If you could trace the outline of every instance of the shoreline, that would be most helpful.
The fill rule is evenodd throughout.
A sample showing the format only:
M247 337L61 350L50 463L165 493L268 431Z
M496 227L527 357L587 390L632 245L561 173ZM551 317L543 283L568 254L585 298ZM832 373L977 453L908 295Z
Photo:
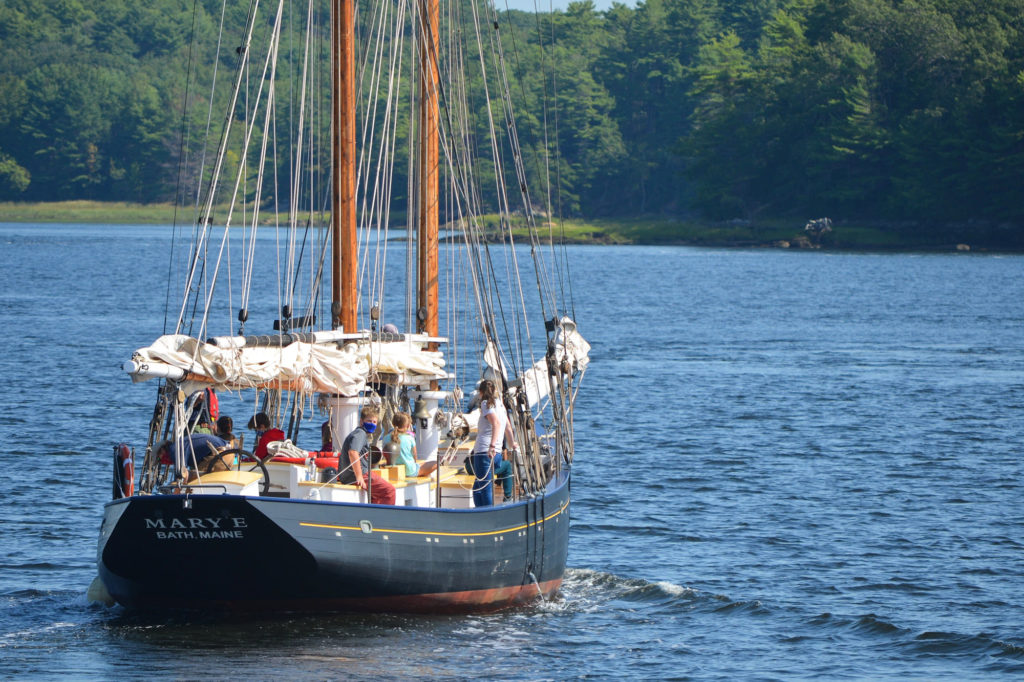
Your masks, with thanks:
M718 222L640 216L633 218L568 219L540 226L540 230L545 239L549 234L564 244L596 245L692 246L714 248L770 248L804 250L849 251L998 252L1015 253L1024 252L1024 229L1014 225L976 222L972 223L939 225L872 221L835 221L831 232L817 239L806 236L800 221L789 219L756 221L736 220ZM176 208L168 203L147 205L122 202L71 201L40 203L0 202L0 222L57 224L66 223L125 225L173 225ZM495 216L484 216L485 239L493 244L501 241L496 231L498 222ZM526 228L513 226L512 235L519 240L527 237ZM273 224L273 213L268 213L269 219L260 224Z

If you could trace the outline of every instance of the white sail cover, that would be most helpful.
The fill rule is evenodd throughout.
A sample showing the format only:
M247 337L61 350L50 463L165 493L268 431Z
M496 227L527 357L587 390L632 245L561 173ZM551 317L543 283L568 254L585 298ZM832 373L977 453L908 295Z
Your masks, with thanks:
M576 324L569 317L563 317L560 322L560 326L555 339L554 361L559 364L567 360L573 368L582 372L588 366L590 345L578 332ZM528 402L531 407L539 404L550 392L550 385L548 379L548 367L547 358L542 358L523 374L523 389L526 393Z
M581 371L585 369L589 362L589 351L591 347L578 331L576 323L568 317L563 317L560 323L560 330L556 338L556 358L559 362L566 358L577 368Z
M333 343L322 344L295 342L283 347L257 347L221 348L184 335L164 335L148 347L136 351L125 368L137 382L158 377L216 384L232 390L274 386L302 392L317 392L354 395L364 388L370 371L385 373L405 373L429 377L444 376L442 353L423 350L419 344L402 342L384 343L348 343L340 349Z

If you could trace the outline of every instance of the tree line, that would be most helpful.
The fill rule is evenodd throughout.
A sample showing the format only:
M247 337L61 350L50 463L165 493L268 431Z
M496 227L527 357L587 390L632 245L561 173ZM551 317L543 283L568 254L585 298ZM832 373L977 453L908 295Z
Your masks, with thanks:
M535 160L546 150L549 163L526 164L532 181L549 174L558 183L561 213L588 217L649 214L725 219L830 217L885 221L1024 223L1024 0L741 0L646 0L633 7L618 4L599 12L590 1L572 2L566 10L535 16L513 11L499 13L499 29L521 101L518 111L524 148ZM0 8L0 200L41 201L84 199L153 202L174 200L187 151L183 131L199 129L203 121L182 119L183 101L209 96L190 91L186 74L211 64L216 35L222 4L213 0L103 0L6 0ZM229 8L229 25L243 23L247 7Z

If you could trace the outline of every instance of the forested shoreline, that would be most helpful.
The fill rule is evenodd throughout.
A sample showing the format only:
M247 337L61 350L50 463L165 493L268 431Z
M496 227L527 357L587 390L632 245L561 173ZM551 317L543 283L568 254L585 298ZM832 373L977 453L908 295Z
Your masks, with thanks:
M902 231L933 230L938 225L978 226L1018 243L1024 218L1024 3L1018 0L971 3L961 0L647 0L634 8L618 5L599 13L590 2L572 3L566 11L536 17L518 12L501 13L498 24L519 93L520 136L527 154L540 159L547 139L563 215L587 218L653 215L709 221L830 218L900 225ZM148 203L174 201L185 156L184 133L202 122L183 118L183 101L208 97L197 88L187 92L186 70L213 62L213 53L197 46L214 44L222 6L212 0L83 3L78 0L7 0L0 8L0 201L65 201L79 199ZM226 26L240 26L246 7L228 6ZM527 164L532 186L539 186L542 163Z

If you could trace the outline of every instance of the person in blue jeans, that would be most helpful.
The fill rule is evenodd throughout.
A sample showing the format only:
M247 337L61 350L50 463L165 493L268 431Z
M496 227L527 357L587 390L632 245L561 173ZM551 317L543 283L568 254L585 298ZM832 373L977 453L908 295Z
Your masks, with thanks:
M473 489L474 507L493 506L493 489L492 478L495 473L501 475L503 466L506 473L502 481L506 497L511 497L511 464L501 458L501 444L504 439L514 451L518 447L503 404L497 396L494 382L484 379L478 386L481 413L477 429L477 435L472 452L471 460L475 478Z
M512 465L510 461L503 458L502 454L498 453L494 459L495 465L494 472L497 482L501 484L505 501L509 500L513 497L514 478L512 474ZM473 475L474 473L471 457L466 463L467 474Z

